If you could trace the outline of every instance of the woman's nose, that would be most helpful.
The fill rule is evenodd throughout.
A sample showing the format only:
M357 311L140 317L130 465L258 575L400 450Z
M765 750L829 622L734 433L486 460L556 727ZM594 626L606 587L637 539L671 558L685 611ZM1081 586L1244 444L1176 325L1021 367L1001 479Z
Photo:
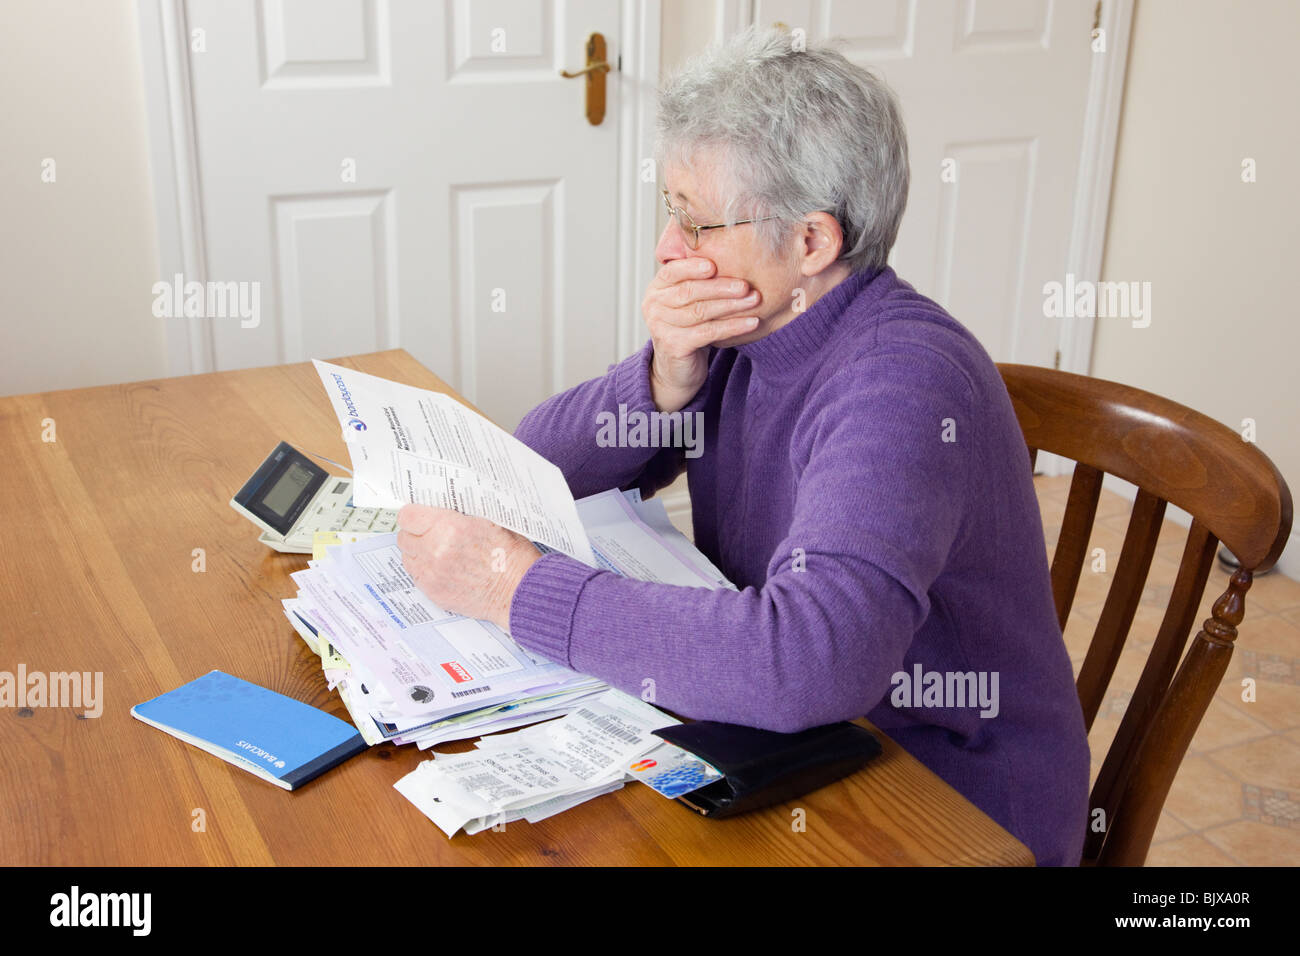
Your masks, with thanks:
M656 258L660 263L665 263L671 260L690 256L691 252L685 241L683 232L672 218L670 218L657 244L655 252Z

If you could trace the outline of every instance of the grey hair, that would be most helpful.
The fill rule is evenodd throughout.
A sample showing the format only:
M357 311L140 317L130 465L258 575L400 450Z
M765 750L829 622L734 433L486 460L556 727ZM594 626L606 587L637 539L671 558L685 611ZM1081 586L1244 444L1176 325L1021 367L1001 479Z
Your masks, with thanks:
M659 94L656 160L692 169L692 157L707 152L716 162L712 191L725 194L722 211L728 224L743 218L778 217L755 225L773 255L779 255L793 228L808 212L821 211L834 215L845 235L840 257L856 272L884 268L906 206L909 182L906 134L897 99L885 82L824 44L796 51L790 33L751 27L694 58L666 82Z

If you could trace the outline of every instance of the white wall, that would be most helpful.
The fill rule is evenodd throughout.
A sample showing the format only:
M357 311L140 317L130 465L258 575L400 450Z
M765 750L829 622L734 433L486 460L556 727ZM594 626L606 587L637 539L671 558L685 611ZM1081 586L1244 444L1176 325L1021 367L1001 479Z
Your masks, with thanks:
M159 278L135 7L131 0L6 0L0 4L0 249L0 394L14 394L152 378L166 375L163 322L151 315L152 285ZM54 159L55 182L41 182L44 159Z
M1091 374L1168 396L1240 431L1243 418L1256 419L1258 446L1271 457L1295 493L1300 495L1300 331L1294 279L1300 272L1300 76L1296 69L1296 44L1300 36L1300 5L1290 0L1253 0L1249 5L1220 0L1138 0L1129 62L1102 277L1106 281L1151 281L1151 326L1135 329L1127 319L1097 319ZM1294 536L1281 565L1291 577L1300 572L1300 548ZM1256 159L1257 182L1241 182L1242 159Z

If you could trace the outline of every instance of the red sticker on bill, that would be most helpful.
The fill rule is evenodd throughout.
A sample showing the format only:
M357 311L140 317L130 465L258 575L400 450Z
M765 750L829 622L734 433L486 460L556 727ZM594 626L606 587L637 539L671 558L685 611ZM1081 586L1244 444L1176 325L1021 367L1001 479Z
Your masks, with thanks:
M469 682L473 680L470 674L457 662L445 662L440 665L457 683Z

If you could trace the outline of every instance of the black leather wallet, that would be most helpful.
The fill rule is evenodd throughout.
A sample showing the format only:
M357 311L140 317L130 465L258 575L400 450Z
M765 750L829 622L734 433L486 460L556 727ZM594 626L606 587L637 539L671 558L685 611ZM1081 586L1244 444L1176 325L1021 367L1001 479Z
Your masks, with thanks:
M657 736L700 757L723 774L723 778L676 799L706 817L726 817L793 799L854 773L881 752L880 742L866 729L848 722L826 725L789 735L731 724L704 721L672 726L653 731Z

